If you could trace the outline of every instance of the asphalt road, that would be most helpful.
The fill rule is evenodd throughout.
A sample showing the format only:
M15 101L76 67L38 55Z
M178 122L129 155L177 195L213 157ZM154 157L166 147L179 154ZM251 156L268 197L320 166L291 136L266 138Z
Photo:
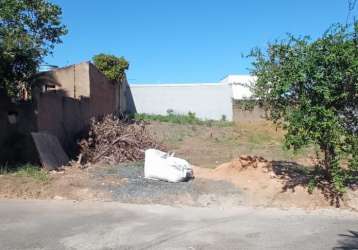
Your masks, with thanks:
M193 249L331 249L358 249L358 213L335 210L318 210L310 212L295 209L283 210L263 208L251 208L247 207L227 208L172 207L155 205L131 205L112 202L86 202L76 203L69 201L0 201L0 249L47 249L51 250L62 249Z

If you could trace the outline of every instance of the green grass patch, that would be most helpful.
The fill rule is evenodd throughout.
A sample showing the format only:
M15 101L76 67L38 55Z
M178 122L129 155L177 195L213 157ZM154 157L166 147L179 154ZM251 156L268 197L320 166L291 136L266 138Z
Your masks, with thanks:
M167 115L158 115L152 114L138 113L134 115L134 119L140 121L155 121L172 123L177 124L182 124L201 125L210 126L208 127L215 126L223 127L226 126L231 126L234 124L231 122L227 121L225 116L223 116L221 120L204 120L197 117L196 117L195 113L189 112L187 113L189 114L177 114L173 112L169 111Z
M0 166L0 175L5 175L10 174L14 176L23 177L27 177L32 178L38 181L45 182L49 180L49 177L48 172L42 169L38 166L37 166L30 164L23 164L25 165L14 166L16 167L11 167L6 165L4 166Z

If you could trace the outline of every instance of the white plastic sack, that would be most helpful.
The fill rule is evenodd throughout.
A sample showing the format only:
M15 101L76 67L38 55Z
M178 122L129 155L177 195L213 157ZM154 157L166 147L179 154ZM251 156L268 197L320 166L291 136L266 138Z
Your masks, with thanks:
M145 157L144 174L145 178L158 180L162 180L170 182L177 182L184 181L188 179L193 177L193 171L190 164L185 160L175 157L159 150L153 149L149 149L145 151Z

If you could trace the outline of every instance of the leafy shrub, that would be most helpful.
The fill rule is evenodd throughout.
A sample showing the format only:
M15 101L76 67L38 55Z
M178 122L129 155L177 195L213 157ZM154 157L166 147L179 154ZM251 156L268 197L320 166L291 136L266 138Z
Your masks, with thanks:
M119 57L112 55L106 54L100 53L102 54L95 55L92 59L96 67L109 79L113 81L120 81L123 79L125 72L129 68L129 64L127 60L123 57Z
M261 101L268 112L269 118L286 129L285 145L296 150L310 144L318 145L323 155L319 166L332 189L340 197L346 185L357 179L358 165L358 73L358 21L353 25L334 25L317 40L312 41L307 37L299 38L290 36L285 40L268 44L266 51L259 49L254 49L250 56L254 57L252 74L258 76L254 91L256 97ZM349 168L348 172L343 166L342 160L348 160ZM311 186L316 182L312 181Z

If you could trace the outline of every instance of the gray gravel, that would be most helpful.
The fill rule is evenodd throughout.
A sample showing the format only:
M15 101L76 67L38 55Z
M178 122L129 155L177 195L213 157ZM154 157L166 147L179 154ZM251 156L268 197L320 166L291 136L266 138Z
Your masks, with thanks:
M104 168L96 169L93 175L99 179L104 179L109 176L113 177L117 177L122 180L120 184L112 184L104 182L104 188L112 193L113 200L117 201L135 203L141 203L178 204L198 206L208 206L213 205L217 206L224 205L241 205L243 199L241 191L236 187L230 183L223 181L210 181L202 179L193 179L186 182L172 183L162 181L150 180L144 178L144 170L143 163L136 163L136 164L113 166Z

